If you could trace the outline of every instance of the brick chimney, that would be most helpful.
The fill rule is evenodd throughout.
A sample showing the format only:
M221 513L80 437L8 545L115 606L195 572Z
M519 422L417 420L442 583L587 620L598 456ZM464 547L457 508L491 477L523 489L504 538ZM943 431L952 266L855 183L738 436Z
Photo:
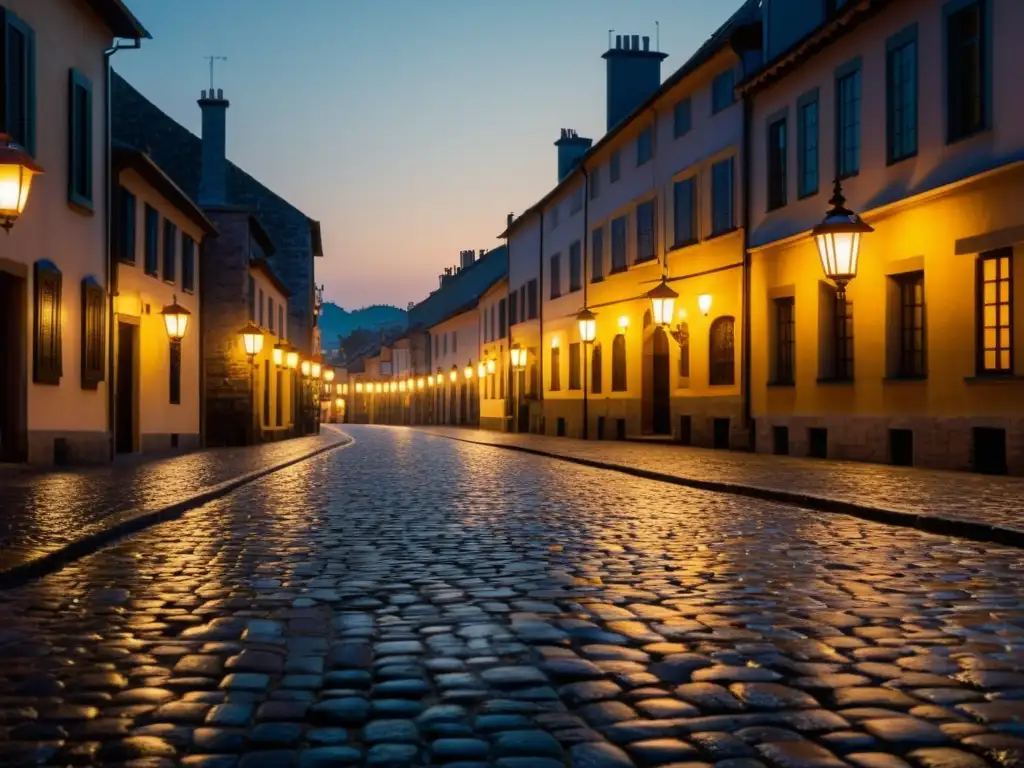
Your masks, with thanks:
M580 137L575 130L562 128L559 140L555 142L558 154L558 183L562 182L572 171L591 147L593 143L592 139Z
M614 47L601 56L607 61L607 121L606 130L610 130L627 116L657 90L661 84L660 64L669 54L650 50L650 37L636 35L616 35Z
M202 156L201 177L197 202L203 206L215 206L227 204L226 114L230 103L224 98L222 89L203 91L198 103L202 112Z

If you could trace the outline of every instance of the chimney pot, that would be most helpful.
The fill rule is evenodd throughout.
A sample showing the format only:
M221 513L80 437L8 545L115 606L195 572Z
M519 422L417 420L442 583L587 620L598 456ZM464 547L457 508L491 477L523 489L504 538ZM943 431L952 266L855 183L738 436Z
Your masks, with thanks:
M650 40L650 36L643 36L642 41L643 47L643 51L649 51Z
M621 49L622 47L622 37L624 37L620 34L616 35L616 39L615 46L616 49Z
M217 89L217 96L218 100L223 100L223 89Z
M514 214L511 212L507 214L507 226L511 226L514 220Z
M639 34L633 34L631 40L631 49L637 51L640 49L639 44Z

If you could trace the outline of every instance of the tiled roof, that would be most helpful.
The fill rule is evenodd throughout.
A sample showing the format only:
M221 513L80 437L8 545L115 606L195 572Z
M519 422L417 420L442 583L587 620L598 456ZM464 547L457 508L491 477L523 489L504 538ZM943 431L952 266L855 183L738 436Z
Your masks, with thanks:
M122 0L86 0L94 12L111 30L115 37L137 39L150 39L151 35L127 7Z
M461 270L446 281L444 285L425 299L411 308L408 313L408 332L422 331L470 308L495 284L508 275L508 255L506 246L501 246L486 253L471 265Z

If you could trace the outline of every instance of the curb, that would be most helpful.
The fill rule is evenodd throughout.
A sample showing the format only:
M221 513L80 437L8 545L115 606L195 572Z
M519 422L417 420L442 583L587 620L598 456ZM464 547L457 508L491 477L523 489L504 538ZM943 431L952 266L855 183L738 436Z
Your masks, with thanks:
M128 511L125 517L101 529L88 534L41 556L0 571L0 590L16 587L56 571L70 563L92 553L116 540L159 523L179 518L186 512L202 506L260 478L323 454L355 444L355 439L339 430L340 440L297 457L241 475L205 489L194 495L161 508L137 512Z
M422 429L424 434L465 443L507 450L554 459L592 468L614 471L644 479L702 490L724 493L805 508L830 514L841 514L875 522L914 529L924 532L981 542L1024 548L1024 531L992 524L933 515L925 515L866 505L807 494L728 482L684 477L602 461L567 455L519 445L484 442Z

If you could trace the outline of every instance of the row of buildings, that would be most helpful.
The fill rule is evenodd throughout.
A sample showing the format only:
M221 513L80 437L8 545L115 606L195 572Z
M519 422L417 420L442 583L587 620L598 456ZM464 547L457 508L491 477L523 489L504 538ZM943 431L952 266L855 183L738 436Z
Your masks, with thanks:
M9 233L0 237L0 461L57 464L109 461L115 454L190 449L202 445L240 444L315 431L323 387L311 374L320 367L314 260L323 255L319 224L226 159L226 121L229 104L219 89L201 93L202 137L197 137L166 115L110 68L117 56L131 56L150 35L121 0L3 0L3 98L0 102L0 219Z
M749 0L691 57L662 82L663 53L650 48L649 38L617 34L607 53L607 124L598 142L565 128L557 140L557 183L501 232L505 245L482 258L505 265L471 287L462 279L480 268L470 261L456 274L410 316L410 331L353 363L350 419L480 424L485 427L604 439L657 436L689 444L787 454L992 472L1024 473L1024 403L1022 303L1014 299L1024 275L1024 215L1018 202L1024 187L1024 118L1013 95L1024 54L1015 37L1024 31L1024 5L1017 0Z

